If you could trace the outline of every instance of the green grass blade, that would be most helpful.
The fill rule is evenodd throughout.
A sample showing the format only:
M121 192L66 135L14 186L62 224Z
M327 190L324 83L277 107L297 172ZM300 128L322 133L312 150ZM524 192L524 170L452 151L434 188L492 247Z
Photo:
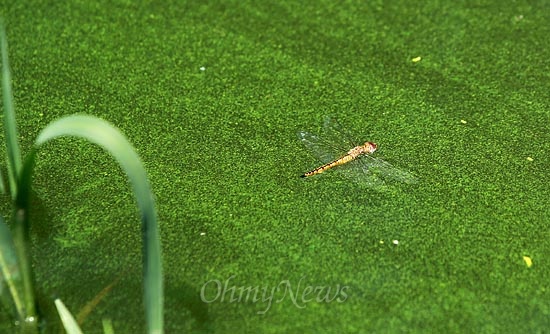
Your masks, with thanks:
M23 285L22 290L23 294L13 294L20 292L16 290L11 291L19 314L21 325L24 331L37 332L37 321L34 294L34 290L32 282L32 270L28 253L28 225L26 219L27 210L16 210L14 216L14 227L13 242ZM8 178L10 186L11 196L15 200L18 195L18 177L21 171L22 164L18 141L18 138L11 85L11 75L9 67L7 40L3 23L0 19L0 45L2 62L2 84L3 106L3 117L6 146L7 160Z
M102 319L103 330L104 334L114 334L114 328L111 320L109 319L104 319L106 318Z
M1 171L0 172L0 193L3 194L6 192L5 186L4 183L3 175Z
M68 334L82 334L82 331L75 320L71 313L60 299L55 299L55 304L58 312L60 316L62 322L65 329Z
M146 173L138 156L132 146L118 130L106 121L91 116L79 115L72 115L57 120L49 124L39 135L35 142L35 149L48 141L61 136L70 136L83 138L104 148L116 159L128 176L138 203L141 213L143 237L144 279L146 318L149 333L163 333L163 293L162 270L160 240L153 197L147 178ZM31 188L28 184L32 170L32 162L26 164L21 180L20 186L25 183L25 188ZM34 153L30 154L29 160L34 159ZM27 191L21 189L22 193ZM24 196L28 198L28 193Z
M17 177L21 168L21 158L18 140L18 136L16 127L16 123L11 85L11 74L9 69L7 40L3 23L0 19L0 39L2 58L2 82L3 104L4 126L5 138L7 147L6 148L7 156L8 176L12 198L15 198L17 193Z
M20 284L19 266L16 259L15 249L10 229L5 223L2 217L0 217L0 269L2 278L5 282L12 298L11 299L15 305L15 308L18 315L19 319L24 319L25 315L23 308L23 303L22 299L23 297L22 288Z
M16 208L13 219L13 239L19 265L21 277L23 285L23 293L24 313L22 317L22 325L34 332L37 332L38 321L35 304L34 280L30 255L30 226L28 221L30 186L30 173L28 178L22 177L23 182L19 181L16 202ZM32 166L34 162L34 150L27 159L30 163L26 163L21 173L23 177L25 170L32 170Z

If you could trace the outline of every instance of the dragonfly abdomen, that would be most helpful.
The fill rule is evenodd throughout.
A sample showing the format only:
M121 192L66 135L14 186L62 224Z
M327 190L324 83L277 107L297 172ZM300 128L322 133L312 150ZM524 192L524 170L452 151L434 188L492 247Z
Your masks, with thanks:
M322 173L327 170L336 166L342 165L351 161L355 159L355 157L349 154L330 162L317 168L306 173L301 176L302 177L307 177L318 174Z

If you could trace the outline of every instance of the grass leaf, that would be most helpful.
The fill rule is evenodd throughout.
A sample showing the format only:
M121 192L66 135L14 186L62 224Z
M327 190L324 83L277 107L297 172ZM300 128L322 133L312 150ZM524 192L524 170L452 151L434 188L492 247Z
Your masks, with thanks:
M0 267L1 277L6 284L9 290L19 318L23 320L24 316L22 297L23 295L20 283L19 267L17 260L13 241L10 229L8 227L5 223L2 217L0 217Z
M104 334L114 334L114 330L113 325L111 320L109 319L103 318L105 319L102 319L103 330Z
M22 296L17 289L10 289L22 326L26 328L30 331L35 331L37 327L37 321L34 294L34 290L32 282L32 269L28 255L29 239L28 237L27 210L16 210L14 216L14 230L13 239L10 238L13 242L23 285L22 290ZM0 19L0 44L2 63L2 84L4 127L6 145L8 177L12 199L16 199L19 196L17 187L22 165L18 141L18 138L11 85L11 74L9 69L7 40L3 23ZM5 189L1 180L2 193Z
M83 138L104 148L116 159L128 176L138 203L141 213L143 239L144 279L146 318L149 333L163 333L163 290L160 240L153 197L147 178L145 170L135 150L125 137L114 127L110 123L95 117L83 115L72 115L64 117L53 122L43 129L37 138L33 150L26 160L19 184L21 197L18 197L18 207L26 208L28 203L30 183L36 150L43 144L55 138L62 136L70 136Z
M3 23L0 19L0 39L2 59L2 84L3 102L4 128L6 144L8 176L12 198L15 198L17 193L17 177L21 168L21 158L18 140L18 136L16 127L16 123L11 85L11 74L9 68L8 55L7 48L8 50L7 40ZM0 181L2 183L1 187L2 193L4 190L3 182Z
M55 304L58 312L60 316L62 322L65 329L68 334L82 334L82 330L80 328L72 315L61 300L59 298L55 300Z

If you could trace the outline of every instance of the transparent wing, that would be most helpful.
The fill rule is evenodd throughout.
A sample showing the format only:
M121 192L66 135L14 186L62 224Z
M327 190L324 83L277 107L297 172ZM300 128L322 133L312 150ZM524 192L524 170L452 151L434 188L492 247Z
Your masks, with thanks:
M404 170L400 169L381 159L370 155L363 155L358 159L358 163L353 162L341 167L347 172L344 174L355 174L360 178L369 178L374 179L381 178L387 180L392 180L411 184L417 182L417 178L412 174ZM348 148L347 150L363 143L355 140L349 132L333 117L326 117L323 125L324 134L328 139Z
M402 169L400 169L385 161L379 158L376 158L370 155L366 155L359 158L359 164L364 172L370 174L375 175L385 180L390 180L394 181L403 182L409 184L417 183L418 181L416 177L413 174Z
M357 145L334 118L326 117L324 122L322 131L320 135L316 135L305 131L298 132L298 136L307 149L323 163L327 163L341 157L346 154L349 150Z
M416 183L417 179L414 175L404 170L395 167L382 159L376 158L371 155L363 155L357 159L348 163L334 168L337 171L356 182L366 185L373 188L380 188L384 187L387 181L394 181L408 183ZM353 140L351 136L339 123L335 118L327 117L324 122L322 134L318 136L304 131L298 133L300 139L312 154L319 158L322 163L327 163L342 156L353 147L357 146L357 142Z
M323 128L322 137L323 137L337 147L338 147L346 152L350 149L363 143L356 141L354 137L338 122L336 118L327 116L324 121Z
M298 136L301 141L311 153L319 159L323 164L331 161L338 157L335 149L332 144L321 137L312 134L307 132L302 131L298 133Z

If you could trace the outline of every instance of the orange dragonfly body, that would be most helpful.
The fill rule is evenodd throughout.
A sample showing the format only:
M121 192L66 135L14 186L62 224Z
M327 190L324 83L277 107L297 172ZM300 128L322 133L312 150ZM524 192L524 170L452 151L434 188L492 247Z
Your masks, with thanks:
M410 173L395 167L389 163L381 159L374 157L373 154L378 149L378 145L373 142L366 142L362 145L357 145L349 139L347 134L334 119L327 118L323 128L323 133L319 136L303 131L298 133L299 138L303 143L314 155L320 159L323 164L316 168L301 175L304 178L320 174L328 170L338 166L342 173L357 182L363 183L376 188L382 186L390 180L407 183L416 183L417 179ZM347 151L347 154L341 154Z
M318 174L322 173L327 170L336 166L342 165L352 161L361 155L366 154L370 154L377 150L377 146L374 142L365 142L364 145L357 146L349 150L347 154L337 159L327 163L308 172L303 174L302 177L307 177Z

